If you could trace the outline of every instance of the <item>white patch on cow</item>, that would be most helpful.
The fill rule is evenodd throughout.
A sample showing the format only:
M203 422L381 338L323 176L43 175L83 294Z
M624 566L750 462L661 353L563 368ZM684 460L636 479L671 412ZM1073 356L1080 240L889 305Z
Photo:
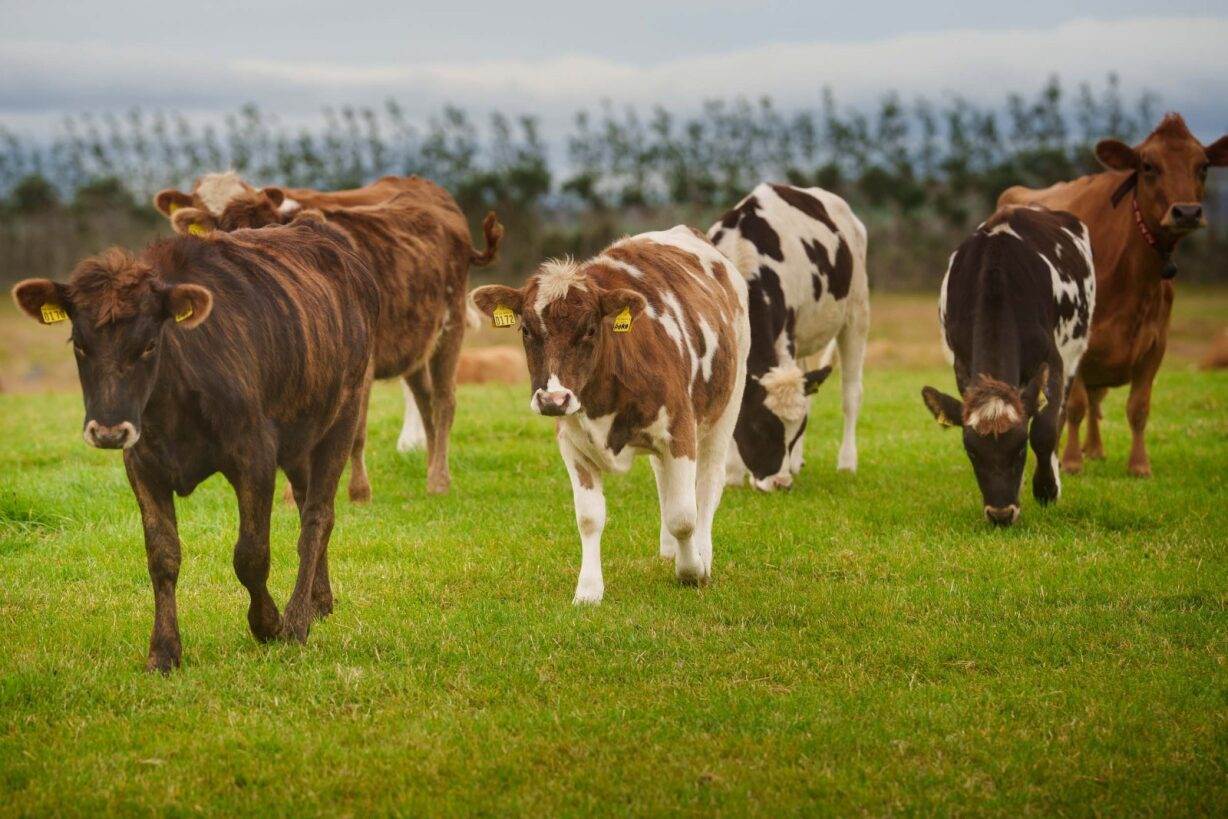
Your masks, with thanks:
M301 208L300 204L297 200L287 197L286 197L278 208L278 212L283 215L295 212Z
M587 283L579 265L571 258L548 260L541 265L537 274L538 291L534 307L538 314L553 301L565 298L571 287L583 291L587 290Z
M220 216L224 211L231 201L245 193L249 188L237 173L233 170L220 173L207 174L201 177L195 190L195 194L210 213L215 216Z
M1000 397L992 396L976 407L970 412L964 425L977 429L997 427L999 420L1011 425L1019 423L1020 419L1015 407Z
M1023 241L1022 237L1011 227L1009 223L1004 221L990 229L985 233L989 236L1002 235L1007 235Z
M602 265L614 268L620 270L630 276L638 279L643 277L643 271L636 267L624 261L613 258L608 255L603 254L593 259L587 264Z
M712 376L713 363L719 344L719 337L706 320L701 316L697 321L704 344L704 353L700 360L700 373L705 382L710 381Z
M405 453L424 448L426 443L426 436L423 422L412 391L406 382L402 378L401 384L405 404L402 429L400 433L396 447L398 452Z
M793 364L775 366L758 378L759 382L766 392L764 404L771 412L784 421L800 422L806 415L809 403L804 391L805 385L805 374L799 367Z
M686 327L687 315L674 292L666 289L659 294L667 309L674 318L687 356L689 367L689 374L688 383L693 382L699 370L699 358L694 348L691 336Z
M1063 227L1062 229L1079 250L1081 258L1063 260L1061 269L1043 253L1037 253L1050 270L1052 293L1055 303L1060 303L1066 298L1076 305L1075 313L1067 318L1060 317L1054 328L1054 341L1063 363L1064 386L1068 386L1077 371L1078 365L1087 348L1090 319L1095 303L1095 275L1090 244L1088 240L1086 226L1081 224L1081 231L1077 234ZM1079 293L1080 280L1086 293L1088 320L1082 335L1077 334L1079 329L1079 309L1084 298Z
M949 365L954 363L954 353L948 341L946 331L946 322L949 278L959 251L955 251L950 256L946 273L943 278L940 286L939 305L940 339L943 353Z
M1055 450L1050 456L1051 471L1055 481L1057 490L1057 496L1060 500L1061 494L1061 473L1059 459Z

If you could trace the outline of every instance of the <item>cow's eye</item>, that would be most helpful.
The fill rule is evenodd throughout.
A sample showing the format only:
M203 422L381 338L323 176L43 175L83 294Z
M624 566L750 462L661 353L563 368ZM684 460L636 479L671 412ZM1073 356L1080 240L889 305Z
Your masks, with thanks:
M585 341L591 341L595 337L597 328L596 329L596 325L589 325L584 332L582 338Z
M76 356L83 359L86 355L85 349L78 343L74 342L73 345L73 349Z
M148 343L141 353L141 358L148 358L157 350L157 340L155 339Z
M1153 176L1158 175L1159 169L1152 163L1145 161L1142 164L1142 169L1145 174Z

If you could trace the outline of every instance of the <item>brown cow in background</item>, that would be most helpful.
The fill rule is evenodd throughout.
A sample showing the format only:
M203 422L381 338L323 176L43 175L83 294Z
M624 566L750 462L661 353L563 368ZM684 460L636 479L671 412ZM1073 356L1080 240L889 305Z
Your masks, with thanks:
M449 193L432 182L416 177L385 177L365 188L329 193L305 189L253 188L233 172L207 175L198 180L191 195L168 190L155 195L154 204L168 216L178 233L205 233L282 224L304 207L320 211L331 224L346 230L356 251L370 268L380 288L382 308L375 343L375 378L401 377L421 417L425 435L428 464L427 491L442 493L451 488L447 449L455 406L454 391L455 370L466 326L466 298L469 266L488 264L494 258L504 230L492 211L483 222L486 250L480 253L474 248L466 218ZM350 499L361 502L371 497L363 458L366 426L365 419L355 439L351 460Z
M1110 138L1096 144L1096 156L1108 170L1040 190L1016 186L1003 192L998 204L1039 204L1073 213L1089 227L1096 269L1097 295L1089 347L1082 360L1078 377L1072 386L1068 406L1068 437L1061 463L1065 472L1080 472L1084 455L1095 460L1105 457L1099 427L1101 401L1109 388L1130 384L1127 413L1133 439L1128 472L1141 478L1152 474L1144 440L1153 381L1164 356L1174 294L1172 279L1176 273L1171 257L1181 239L1206 223L1202 204L1208 167L1228 165L1228 135L1205 147L1191 133L1180 115L1169 113L1146 139L1133 148ZM1086 414L1089 428L1081 451L1077 431Z

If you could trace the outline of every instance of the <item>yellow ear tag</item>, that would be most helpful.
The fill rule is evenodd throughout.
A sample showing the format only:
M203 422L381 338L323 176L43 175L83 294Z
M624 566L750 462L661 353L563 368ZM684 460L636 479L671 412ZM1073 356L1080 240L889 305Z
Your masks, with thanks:
M176 322L181 322L189 318L193 315L193 309L190 303L174 315Z
M41 305L41 311L42 319L44 324L49 324L61 322L67 319L68 315L59 304L48 302Z
M181 210L183 206L176 203L171 203L168 207L168 215L173 215L176 211Z
M207 230L203 226L198 223L191 223L188 228L188 234L196 236L204 236L207 234Z
M510 327L514 325L516 321L516 314L509 308L502 305L497 305L492 314L492 325L497 328Z
M939 411L937 415L937 421L941 426L946 427L950 427L955 426L947 417L943 412Z
M617 333L625 333L630 331L632 320L631 313L629 307L624 307L622 311L615 317L613 324L613 331Z
M1037 407L1036 412L1038 413L1043 412L1048 405L1048 400L1043 386L1039 391Z

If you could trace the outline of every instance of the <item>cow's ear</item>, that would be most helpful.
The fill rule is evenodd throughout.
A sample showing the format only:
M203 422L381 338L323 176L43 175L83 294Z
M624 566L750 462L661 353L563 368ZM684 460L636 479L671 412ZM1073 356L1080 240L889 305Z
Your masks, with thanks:
M164 189L156 194L153 199L153 203L157 210L169 217L182 208L190 207L193 203L192 196L175 189Z
M261 189L261 193L269 199L275 208L280 208L286 198L284 190L278 187L266 187Z
M14 300L18 307L30 317L43 324L51 324L58 323L68 318L67 310L69 303L66 286L47 279L26 279L16 284L12 291Z
M170 218L171 226L177 234L184 235L204 236L216 226L215 221L206 211L192 207L178 208Z
M1027 416L1031 417L1043 411L1048 405L1047 389L1049 376L1049 367L1047 363L1042 366L1025 387L1020 396Z
M1228 166L1228 134L1220 138L1205 148L1206 154L1210 165L1217 167L1221 167Z
M1137 152L1132 148L1119 140L1105 139L1097 143L1095 147L1095 155L1104 167L1110 170L1127 171L1133 171L1138 169L1140 162Z
M518 315L522 312L524 295L521 290L502 285L487 285L473 290L470 297L473 303L483 314L493 317L494 311L501 306L511 310Z
M963 409L962 401L939 391L927 385L922 391L923 400L926 406L932 413L939 424L945 427L962 427Z
M181 284L167 288L164 293L164 300L167 317L173 319L178 326L187 329L193 329L206 320L212 311L213 299L211 292L205 288L195 284Z
M804 394L809 395L815 394L822 383L828 378L832 371L832 366L825 366L825 367L807 372L804 377Z
M646 301L642 295L635 291L625 288L618 288L605 291L600 295L599 306L600 311L603 316L617 315L625 310L629 311L632 319L638 316L646 307Z

